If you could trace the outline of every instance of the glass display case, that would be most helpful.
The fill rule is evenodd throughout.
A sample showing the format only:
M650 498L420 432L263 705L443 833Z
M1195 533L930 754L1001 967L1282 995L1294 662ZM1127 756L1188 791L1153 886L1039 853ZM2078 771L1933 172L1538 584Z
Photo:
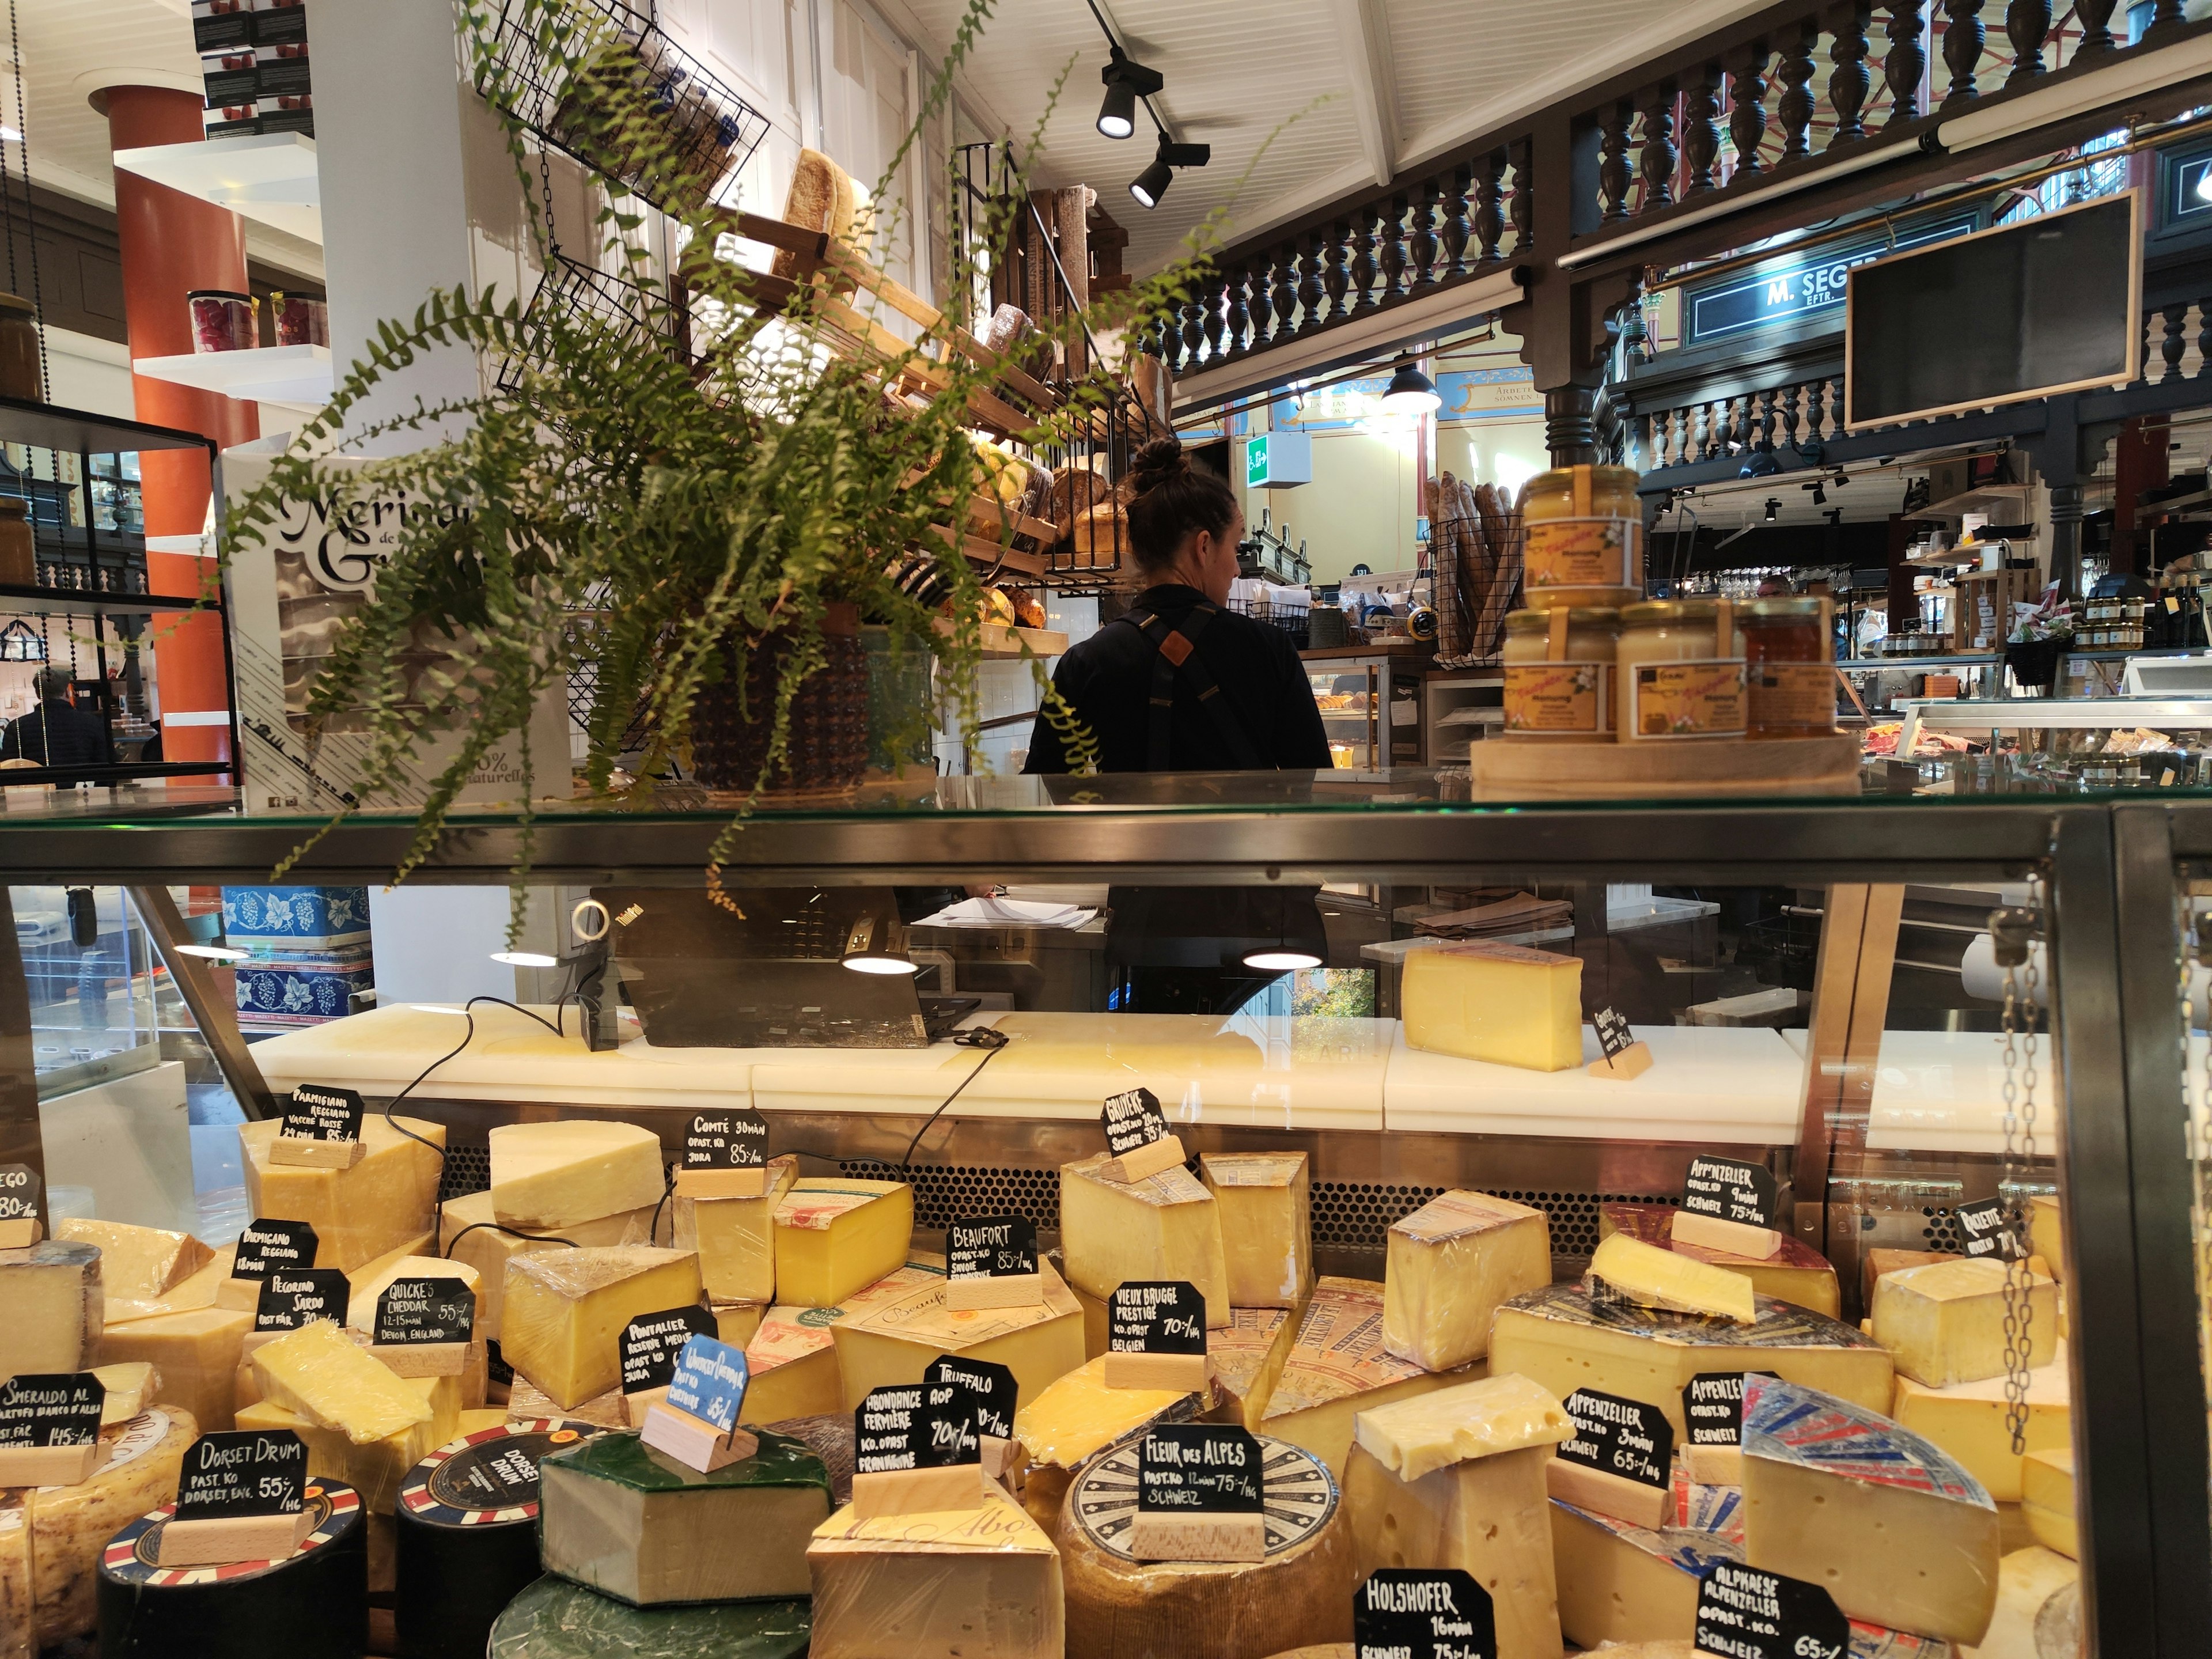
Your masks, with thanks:
M988 1498L1059 1574L993 1581L1033 1625L977 1652L1250 1656L1351 1638L1352 1587L1376 1565L1469 1565L1526 1655L1688 1638L1721 1562L1820 1585L1864 1655L2007 1655L2157 1653L2193 1651L2208 1610L2206 1127L2212 799L1990 791L1735 802L1473 803L1447 775L1403 769L1381 775L939 780L831 809L757 811L706 874L728 803L457 812L428 863L389 889L412 818L365 815L319 836L275 888L269 874L323 825L238 813L214 791L7 805L0 836L21 975L0 968L0 1032L67 1032L191 1027L206 1060L183 1153L191 1218L151 1221L129 1112L111 1112L77 1209L97 1218L182 1228L219 1251L246 1221L313 1208L356 1287L395 1250L442 1255L503 1288L472 1409L628 1422L604 1307L580 1347L546 1338L537 1247L696 1252L697 1277L636 1314L693 1297L750 1365L748 1421L839 1419L945 1356L995 1358L1015 1377L1020 1456ZM1310 1487L1313 1512L1268 1532L1267 1560L1167 1573L1140 1569L1107 1516L1147 1424L1182 1414L1244 1427ZM661 1171L682 1162L694 1114L757 1110L794 1181L747 1257ZM1206 1384L1150 1406L1102 1380L1119 1285L1187 1280L1215 1308ZM297 1088L359 1093L370 1170L412 1170L404 1198L277 1168L268 1122ZM945 1308L947 1229L1009 1216L1036 1231L1043 1300L969 1325ZM503 1130L584 1121L645 1132L641 1178L563 1171L532 1228L501 1163ZM245 1002L256 963L320 951L351 963L342 1004L273 1022ZM60 1108L40 1060L0 1076L0 1158L56 1166ZM942 1651L924 1613L826 1588L848 1564L814 1532L814 1620L873 1620L914 1653ZM1142 1090L1179 1144L1159 1175L1114 1180L1101 1113ZM163 1399L229 1427L258 1368L228 1352L180 1367ZM183 1279L109 1309L100 1358L150 1356L190 1294ZM1592 1432L1626 1420L1658 1437L1656 1458L1624 1479L1580 1455ZM1504 1389L1534 1385L1562 1426L1485 1443ZM89 888L102 944L59 946L57 896ZM552 1522L544 1565L576 1578ZM1455 1503L1491 1527L1432 1525ZM627 1553L673 1549L647 1527Z
M1369 647L1344 647L1300 653L1328 739L1333 763L1338 769L1370 773L1395 766L1418 766L1425 761L1420 672L1431 660L1425 650L1389 650Z

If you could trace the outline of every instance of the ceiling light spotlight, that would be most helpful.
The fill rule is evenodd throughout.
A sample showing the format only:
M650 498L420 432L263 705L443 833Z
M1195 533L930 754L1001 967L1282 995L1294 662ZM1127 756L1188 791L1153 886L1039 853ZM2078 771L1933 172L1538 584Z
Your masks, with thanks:
M1830 481L1832 487L1839 488L1849 484L1851 481L1849 474L1840 465L1834 469L1833 476Z
M1164 88L1163 75L1128 58L1119 45L1112 46L1109 64L1102 70L1101 78L1106 90L1097 123L1097 130L1110 139L1126 139L1133 134L1135 105L1139 99L1156 94Z
M1322 966L1322 958L1310 952L1292 948L1271 948L1252 951L1242 958L1243 964L1256 970L1275 972L1310 970Z
M1430 378L1419 370L1411 356L1399 359L1394 374L1378 403L1383 411L1395 415L1417 416L1432 414L1441 406L1441 398Z
M1146 210L1154 209L1172 182L1174 167L1204 167L1210 161L1210 145L1199 143L1176 143L1162 132L1153 161L1129 185L1131 194Z
M1780 504L1778 498L1769 498L1765 501L1764 522L1771 523L1778 521Z

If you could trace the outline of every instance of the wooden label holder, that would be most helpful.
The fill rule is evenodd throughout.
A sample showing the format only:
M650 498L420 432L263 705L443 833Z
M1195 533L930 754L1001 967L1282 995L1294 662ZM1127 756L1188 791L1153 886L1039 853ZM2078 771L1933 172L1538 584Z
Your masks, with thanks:
M0 1488L77 1485L90 1478L107 1460L109 1448L96 1442L78 1445L49 1446L13 1445L0 1447Z
M171 1520L162 1524L157 1557L159 1567L174 1568L284 1559L294 1554L314 1528L316 1517L305 1505L297 1513L255 1516L218 1516L193 1520Z
M945 1306L951 1310L984 1310L1041 1305L1045 1300L1042 1273L1012 1275L975 1275L951 1278L946 1280Z
M853 1480L852 1502L856 1516L862 1520L913 1514L979 1509L988 1500L983 1467L980 1462L931 1468L855 1474Z
M1178 1137L1172 1133L1109 1161L1100 1168L1100 1173L1108 1179L1124 1184L1133 1184L1187 1162L1187 1155Z
M644 1411L641 1441L701 1474L711 1474L730 1464L757 1455L759 1447L757 1435L739 1426L725 1431L662 1401L650 1404Z
M1104 1357L1103 1379L1105 1388L1124 1389L1163 1389L1190 1393L1203 1392L1212 1377L1209 1354L1125 1352L1109 1351Z
M1593 1077L1621 1081L1633 1080L1648 1072L1655 1062L1646 1042L1639 1039L1619 1053L1589 1062L1584 1069Z
M679 1198L694 1199L762 1198L768 1191L768 1170L764 1165L739 1168L712 1169L678 1169L675 1177L674 1194Z
M649 1409L665 1402L669 1390L666 1384L623 1395L628 1422L632 1427L642 1429Z
M44 1236L41 1224L36 1216L0 1220L0 1249L23 1249L39 1243Z
M1672 1218L1671 1241L1756 1260L1769 1260L1781 1253L1783 1236L1775 1230L1728 1220L1686 1210L1677 1210Z
M1654 1530L1664 1525L1674 1498L1670 1488L1653 1486L1554 1456L1545 1464L1548 1495L1571 1505Z

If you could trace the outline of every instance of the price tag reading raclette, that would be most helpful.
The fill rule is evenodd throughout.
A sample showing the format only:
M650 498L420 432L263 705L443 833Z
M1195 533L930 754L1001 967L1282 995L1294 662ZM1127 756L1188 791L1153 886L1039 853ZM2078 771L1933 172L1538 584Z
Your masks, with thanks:
M1848 1659L1850 1626L1825 1587L1723 1559L1717 1562L1700 1586L1696 1607L1693 1651L1732 1659Z
M718 1323L710 1312L694 1304L640 1316L629 1321L618 1339L623 1393L629 1395L668 1388L672 1383L679 1358L692 1336L717 1339Z
M1171 1131L1156 1096L1147 1089L1140 1087L1106 1099L1102 1115L1102 1125L1109 1151L1117 1159L1166 1138Z
M1494 1611L1491 1596L1468 1571L1459 1569L1386 1568L1375 1571L1355 1591L1353 1613L1354 1659L1498 1659Z
M1160 1424L1146 1430L1139 1449L1137 1500L1139 1510L1259 1515L1264 1498L1261 1450L1256 1437L1239 1425L1196 1424Z
M953 1219L947 1234L949 1279L1036 1276L1039 1271L1035 1223L1018 1214Z
M179 1476L176 1514L179 1521L301 1513L307 1476L307 1449L297 1435L289 1430L216 1431L201 1436L186 1451Z
M736 1426L750 1379L744 1352L712 1337L695 1334L685 1341L678 1354L666 1397L666 1404L726 1435Z
M263 1279L252 1329L257 1333L296 1331L316 1319L330 1319L343 1325L348 1312L350 1289L346 1274L337 1268L309 1268L305 1270L274 1269Z
M1962 1241L1963 1254L1971 1258L1990 1257L2003 1261L2021 1260L2027 1254L2001 1199L1993 1198L1959 1207L1954 1212Z
M981 1460L974 1395L958 1382L926 1382L872 1390L854 1413L855 1474L881 1474L975 1464Z
M395 1279L379 1295L374 1314L373 1337L376 1346L466 1344L471 1340L476 1314L476 1292L459 1278L425 1277Z
M686 1127L682 1168L688 1170L717 1170L763 1168L766 1164L769 1127L763 1116L756 1110L735 1109L692 1114Z
M292 1090L280 1132L284 1137L337 1142L359 1141L365 1107L362 1095L354 1090L318 1085L296 1086Z
M1011 1369L1001 1364L943 1356L933 1361L926 1371L924 1380L928 1384L954 1384L965 1388L972 1398L976 1434L1006 1440L1013 1439L1013 1421L1018 1401L1018 1382Z
M40 1448L92 1446L97 1440L105 1400L105 1386L90 1372L45 1374L17 1374L0 1385L0 1448L22 1447Z
M248 1224L240 1236L231 1277L239 1279L264 1280L276 1272L301 1273L313 1267L319 1245L314 1228L306 1221L261 1219Z
M1773 1175L1763 1166L1753 1163L1701 1154L1692 1159L1686 1173L1682 1211L1748 1227L1772 1230L1778 1227L1778 1191Z

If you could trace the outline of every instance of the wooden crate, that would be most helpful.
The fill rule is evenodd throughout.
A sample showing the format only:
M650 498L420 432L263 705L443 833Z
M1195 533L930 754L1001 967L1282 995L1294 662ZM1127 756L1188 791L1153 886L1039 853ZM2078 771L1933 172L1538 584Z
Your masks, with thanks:
M2000 651L2012 628L2014 612L2031 605L2039 591L2039 574L2034 569L2008 568L1992 571L1965 570L1954 575L1952 611L1952 648L1958 652ZM1990 620L1985 626L1982 618L1984 603L1988 606Z

